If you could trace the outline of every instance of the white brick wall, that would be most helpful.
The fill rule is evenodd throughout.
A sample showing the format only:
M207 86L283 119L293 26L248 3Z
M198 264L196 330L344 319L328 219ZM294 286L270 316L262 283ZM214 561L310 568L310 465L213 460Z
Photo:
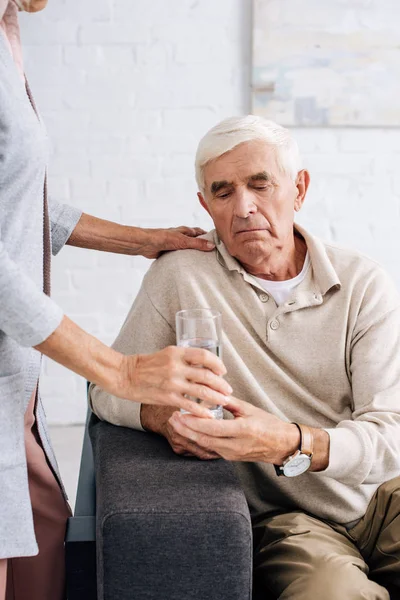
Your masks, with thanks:
M207 129L225 116L248 112L251 32L251 0L85 0L81 2L51 0L43 13L21 16L27 74L51 136L50 192L59 198L101 217L143 226L199 225L209 229L211 221L197 203L192 163L197 142ZM400 284L399 192L400 135L397 130L310 129L294 131L312 176L311 189L299 221L327 239L358 248L383 262ZM139 287L149 262L140 257L129 258L66 247L53 263L53 296L72 319L107 343L112 342ZM84 381L57 365L46 360L42 381L42 390L50 423L82 422L85 412Z

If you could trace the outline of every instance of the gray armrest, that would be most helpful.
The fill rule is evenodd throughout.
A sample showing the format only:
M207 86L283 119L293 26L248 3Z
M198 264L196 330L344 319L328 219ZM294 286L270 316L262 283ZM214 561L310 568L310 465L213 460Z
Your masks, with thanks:
M74 516L68 519L65 548L66 552L66 579L68 600L97 600L96 577L96 543L95 539L96 529L96 494L94 472L93 455L88 430L88 424L91 413L89 408L87 416L80 467L75 510Z
M177 456L163 438L154 434L135 431L101 422L93 415L91 419L90 430L94 454L97 490L97 555L99 600L152 600L245 600L251 598L252 558L252 538L250 517L246 501L231 464L222 460L205 461Z
M77 492L74 516L69 519L67 531L66 541L95 541L96 492L95 483L95 478L92 449L88 431L88 425L91 414L91 411L89 407L87 415L80 466Z

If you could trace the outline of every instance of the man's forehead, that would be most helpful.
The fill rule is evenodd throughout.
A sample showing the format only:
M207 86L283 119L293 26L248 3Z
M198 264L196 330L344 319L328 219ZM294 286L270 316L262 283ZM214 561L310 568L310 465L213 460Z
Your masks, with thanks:
M267 174L271 177L272 174L278 171L274 149L269 145L264 142L258 140L241 144L232 150L207 164L204 169L204 175L206 188L210 189L214 181L226 181L232 183L239 180L249 179L262 173Z

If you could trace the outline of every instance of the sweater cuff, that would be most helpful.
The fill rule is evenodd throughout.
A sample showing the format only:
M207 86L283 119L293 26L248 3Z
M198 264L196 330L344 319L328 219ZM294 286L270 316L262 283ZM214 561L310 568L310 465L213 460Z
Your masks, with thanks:
M355 486L361 485L365 479L369 471L370 467L368 459L368 451L363 439L358 433L346 427L337 426L336 428L331 429L325 428L330 437L329 464L327 468L323 471L319 472L319 475L330 477L348 485Z
M145 431L142 426L140 417L141 409L141 403L136 402L120 398L110 394L98 386L92 383L89 388L89 401L91 409L100 419L111 423L118 426L122 426L142 431Z
M51 229L52 253L55 257L66 243L76 226L82 214L81 210L65 204L59 204L52 200L49 206L50 211Z
M142 426L140 417L141 411L141 403L125 399L121 399L114 396L109 396L111 421L117 425L131 428L142 431L145 431Z

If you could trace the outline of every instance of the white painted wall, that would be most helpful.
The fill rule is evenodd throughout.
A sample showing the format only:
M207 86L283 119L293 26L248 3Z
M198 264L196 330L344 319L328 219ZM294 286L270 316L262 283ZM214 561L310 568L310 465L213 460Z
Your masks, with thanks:
M226 116L250 111L251 0L85 0L79 1L51 0L43 13L21 16L27 74L51 137L50 193L97 216L129 224L146 226L199 225L209 229L211 222L197 203L192 164L197 142L207 129ZM400 284L399 192L400 138L398 130L306 129L294 130L312 177L312 185L299 221L326 239L357 248L382 262ZM53 296L72 319L107 343L112 343L139 287L149 263L145 259L106 254L66 247L53 263ZM56 364L45 361L41 387L50 423L80 423L86 414L84 381Z

